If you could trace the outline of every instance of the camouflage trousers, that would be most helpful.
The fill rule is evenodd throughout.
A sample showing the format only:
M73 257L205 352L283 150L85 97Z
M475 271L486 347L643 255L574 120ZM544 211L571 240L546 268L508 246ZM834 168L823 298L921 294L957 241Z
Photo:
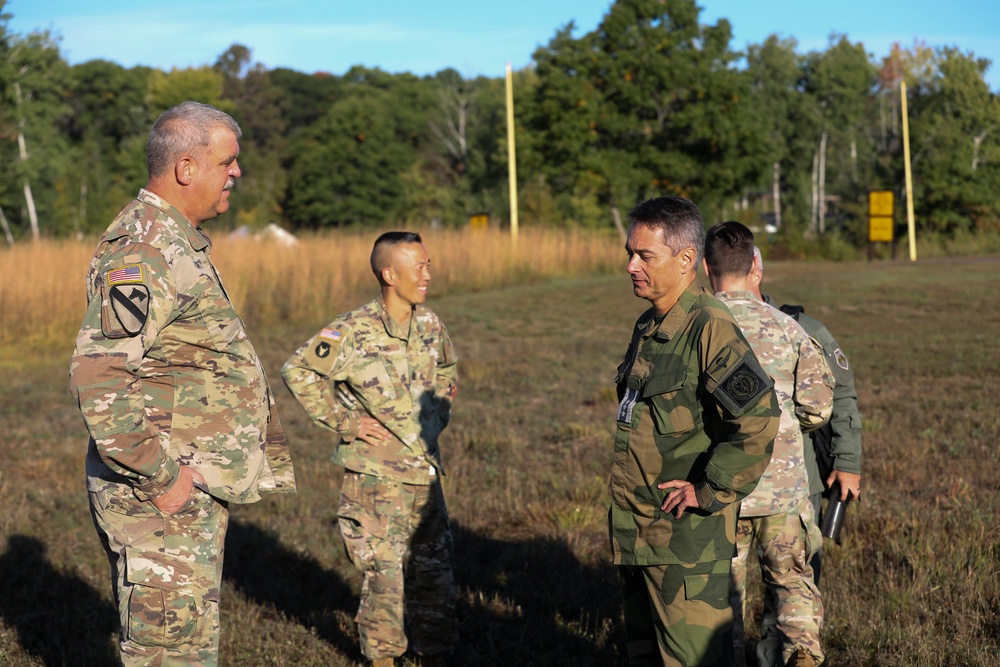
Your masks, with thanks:
M765 587L763 612L759 627L760 638L757 645L758 664L764 667L782 665L782 640L778 628L777 596L773 590ZM815 527L809 530L816 533L813 539L816 547L810 562L814 575L814 582L818 589L822 563L822 537L818 532L822 521L823 495L815 494L809 497L815 518Z
M150 503L137 500L127 485L107 484L103 489L89 493L92 516L110 561L113 589L120 615L120 647L122 664L131 667L166 667L172 665L214 666L218 664L219 634L219 600L225 535L228 524L228 506L195 487L189 502L173 515L164 515Z
M747 561L751 545L755 543L765 589L765 597L772 594L777 612L771 640L775 645L770 658L777 665L783 665L797 648L805 649L820 665L824 658L820 640L823 612L821 596L814 582L810 561L821 540L810 502L804 499L799 513L740 518L737 524L737 555L733 560L732 606L735 620L734 631L734 650L737 666L745 665L744 628L743 622L746 604Z
M406 484L347 470L342 483L338 522L348 556L363 575L360 606L356 617L363 654L370 659L401 656L410 645L419 656L446 653L457 640L456 589L452 566L452 537L441 485L436 481L429 486Z
M733 664L732 611L730 604L730 560L686 565L677 564L650 566L620 566L628 660L630 666L659 666L680 667L695 665L728 667Z

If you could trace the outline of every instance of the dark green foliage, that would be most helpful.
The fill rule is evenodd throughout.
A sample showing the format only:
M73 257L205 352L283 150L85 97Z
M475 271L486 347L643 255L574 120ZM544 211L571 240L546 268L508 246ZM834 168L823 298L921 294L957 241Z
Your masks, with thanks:
M779 202L782 226L773 239L790 254L829 253L831 247L864 248L867 237L867 192L887 188L897 192L897 226L905 226L900 80L908 81L916 230L947 242L980 238L1000 230L1000 103L983 78L989 62L954 48L930 49L918 41L911 51L896 47L879 62L845 35L832 35L826 49L801 54L794 39L772 36L741 53L733 49L729 21L703 25L695 0L616 0L595 29L581 35L570 22L534 53L535 64L513 75L520 218L526 223L607 228L638 200L661 194L688 195L700 205L707 222L733 218L757 227L773 218ZM4 15L0 15L0 203L16 239L30 234L29 184L42 235L98 232L145 181L144 144L151 121L168 106L191 97L233 113L243 129L240 185L230 213L215 225L260 227L274 221L291 229L370 225L465 225L470 214L487 212L494 222L508 222L507 124L504 78L466 78L452 68L422 77L357 66L340 75L267 68L253 61L251 45L233 44L212 65L169 72L92 60L69 68L50 34L10 35Z

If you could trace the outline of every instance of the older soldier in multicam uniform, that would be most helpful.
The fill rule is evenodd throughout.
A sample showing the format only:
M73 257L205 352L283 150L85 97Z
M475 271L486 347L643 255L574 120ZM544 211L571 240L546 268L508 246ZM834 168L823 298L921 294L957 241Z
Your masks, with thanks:
M802 328L793 319L761 301L753 291L751 276L754 244L752 231L738 222L724 222L708 230L705 251L705 268L717 297L728 306L764 368L773 379L781 405L781 423L771 461L754 492L742 501L737 532L738 555L733 562L733 608L737 620L734 638L736 665L744 665L743 626L748 553L755 541L765 585L777 600L778 630L782 638L782 665L817 665L824 661L819 636L822 619L822 602L814 582L810 559L821 541L811 506L802 432L817 429L831 417L834 379L823 357Z
M862 447L862 418L858 408L858 399L853 372L846 355L839 343L822 323L806 314L802 305L785 305L780 306L781 311L795 319L822 351L835 379L832 415L828 423L808 434L809 439L805 443L805 456L809 482L810 498L818 525L822 518L822 493L837 484L841 500L847 501L849 497L860 498ZM778 630L774 596L769 589L765 594L763 617L759 625L760 639L757 645L758 663L763 666L776 664L780 658L782 641ZM764 273L763 262L759 247L755 246L751 283L754 293L767 304L777 307L769 295L761 292ZM818 546L811 561L815 584L819 586L822 561L822 547Z
M240 128L231 117L209 105L187 102L162 114L152 128L147 148L149 182L115 220L100 241L87 275L88 307L70 364L71 386L91 436L86 462L89 497L94 522L109 556L121 623L121 660L126 665L216 665L219 659L219 597L229 503L251 503L266 493L294 492L294 476L285 440L260 361L210 259L210 242L200 229L202 223L228 210L230 189L240 174L238 162Z
M457 388L457 358L443 323L424 304L430 279L430 260L419 235L407 232L388 232L375 241L370 264L380 284L380 296L362 307L337 317L304 345L285 363L282 371L286 384L316 425L333 432L339 441L332 461L345 468L338 513L340 531L352 563L364 574L360 607L356 617L364 654L377 666L390 665L411 646L424 665L439 664L457 638L456 591L451 562L452 538L440 480L442 471L437 439L449 420L451 403Z
M730 603L730 569L735 550L736 506L751 492L769 462L780 413L772 385L726 307L695 282L705 232L700 213L693 203L680 197L661 197L640 203L629 214L631 225L626 246L634 294L653 304L638 320L616 380L620 399L610 480L611 503L609 517L614 563L620 566L628 656L630 665L731 665L733 661L732 610Z

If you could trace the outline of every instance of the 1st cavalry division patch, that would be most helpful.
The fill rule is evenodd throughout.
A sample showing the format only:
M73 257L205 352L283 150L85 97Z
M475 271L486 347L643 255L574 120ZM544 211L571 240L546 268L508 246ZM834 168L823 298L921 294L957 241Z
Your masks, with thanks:
M148 288L143 284L144 274L143 266L137 265L128 265L123 267L109 271L106 275L106 279L109 290L108 297L115 317L127 336L135 336L142 330L148 316L149 294Z

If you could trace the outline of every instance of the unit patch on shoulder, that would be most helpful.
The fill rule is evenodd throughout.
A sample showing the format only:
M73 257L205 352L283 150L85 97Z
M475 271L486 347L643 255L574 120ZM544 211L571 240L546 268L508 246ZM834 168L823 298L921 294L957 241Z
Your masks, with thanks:
M846 356L839 347L833 353L835 361L839 367L846 371L849 370L849 366L848 361Z
M747 407L755 403L771 386L770 380L758 364L750 363L745 357L734 370L723 380L714 393L719 402L734 415L741 415Z
M103 333L109 338L113 339L136 336L141 332L147 320L150 300L149 289L144 283L146 276L146 269L137 263L127 265L107 271L104 277L101 320Z
M317 336L317 342L313 349L313 354L320 359L325 359L330 356L335 344L339 343L343 337L343 332L329 327L323 329Z

